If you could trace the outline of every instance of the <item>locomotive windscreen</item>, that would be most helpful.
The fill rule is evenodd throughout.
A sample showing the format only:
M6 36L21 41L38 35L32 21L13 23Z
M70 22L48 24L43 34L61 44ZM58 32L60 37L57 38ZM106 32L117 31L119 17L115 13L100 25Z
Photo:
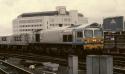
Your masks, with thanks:
M121 16L117 17L105 18L103 21L103 30L106 31L116 31L114 32L119 31L123 31L124 23L124 21L123 16Z
M102 37L103 36L103 32L100 30L94 30L94 36L97 37Z
M93 30L86 30L85 29L84 34L86 38L89 37L93 37Z

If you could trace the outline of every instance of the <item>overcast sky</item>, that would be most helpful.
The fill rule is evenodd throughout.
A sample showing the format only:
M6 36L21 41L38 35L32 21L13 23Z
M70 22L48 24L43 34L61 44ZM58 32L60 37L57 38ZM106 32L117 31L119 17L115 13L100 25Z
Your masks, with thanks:
M48 11L55 10L55 7L58 6L66 6L67 8L67 10L78 10L78 12L83 13L83 14L86 18L87 16L89 20L89 22L97 22L102 23L102 19L105 17L112 16L116 16L120 15L125 16L125 0L0 0L0 35L4 35L11 34L12 32L12 20L18 16L19 14L24 13L31 12Z

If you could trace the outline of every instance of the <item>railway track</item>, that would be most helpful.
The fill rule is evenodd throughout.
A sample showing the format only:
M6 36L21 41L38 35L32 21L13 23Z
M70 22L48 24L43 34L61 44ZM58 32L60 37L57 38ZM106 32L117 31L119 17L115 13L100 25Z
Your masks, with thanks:
M113 56L113 62L114 70L114 74L125 74L125 54L112 54Z
M10 64L2 60L0 60L0 70L1 70L3 74L34 74L28 71L18 67Z
M67 66L68 64L68 59L60 58L53 57L49 56L45 56L30 54L12 54L4 53L0 53L0 55L4 56L5 55L9 56L10 57L14 57L24 59L37 61L42 62L48 62L49 61L54 63L58 63L64 66ZM113 61L114 69L113 67L114 74L124 74L125 72L125 55L121 54L123 55L114 55L113 53ZM85 57L83 60L85 61L80 61L79 64L79 69L86 70L86 66Z
M0 53L1 56L7 55L5 56L12 57L19 58L27 60L32 60L40 62L49 62L58 63L64 66L67 66L68 64L68 58L61 58L57 57L59 58L55 57L48 56L42 55L44 56L39 55L29 54L12 54L4 53ZM85 69L86 65L85 67L86 63L85 65L85 59L84 62L79 62L79 68L81 69Z

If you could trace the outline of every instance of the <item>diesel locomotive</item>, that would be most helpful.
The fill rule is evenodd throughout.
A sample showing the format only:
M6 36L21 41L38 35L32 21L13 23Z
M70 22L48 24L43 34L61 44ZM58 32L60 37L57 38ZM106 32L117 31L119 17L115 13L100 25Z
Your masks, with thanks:
M86 51L91 50L91 51L96 50L97 52L97 48L99 50L103 48L103 34L101 26L98 26L98 24L92 24L88 26L75 26L67 27L57 28L46 30L32 32L28 34L23 34L7 36L1 36L0 39L0 49L2 50L6 50L12 52L12 51L25 52L33 53L38 54L43 54L59 56L65 56L69 54L70 53L76 54L80 56L84 56L82 55L85 54Z

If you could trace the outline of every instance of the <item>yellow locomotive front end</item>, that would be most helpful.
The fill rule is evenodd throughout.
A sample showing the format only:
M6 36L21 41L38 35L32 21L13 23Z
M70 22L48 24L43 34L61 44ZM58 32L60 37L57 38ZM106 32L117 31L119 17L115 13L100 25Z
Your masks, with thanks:
M84 47L84 50L91 50L96 49L94 50L98 49L101 50L99 49L103 49L103 34L102 30L101 30L98 28L89 28L85 30L84 31L84 39L83 40L85 44L83 47Z
M93 49L102 49L103 47L103 38L85 38L84 41L85 43L84 48L85 50L90 49L90 50Z

